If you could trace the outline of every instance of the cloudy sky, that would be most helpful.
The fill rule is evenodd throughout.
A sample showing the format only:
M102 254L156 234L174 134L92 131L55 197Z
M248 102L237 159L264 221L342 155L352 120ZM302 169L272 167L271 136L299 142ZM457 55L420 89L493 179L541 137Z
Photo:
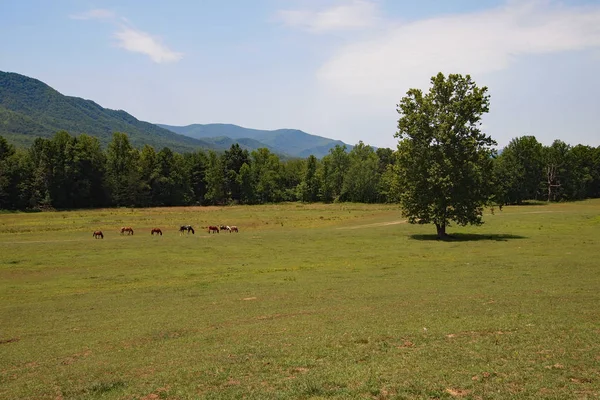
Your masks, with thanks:
M355 145L359 140L378 147L396 147L397 104L410 87L429 88L429 78L438 72L470 74L479 86L488 86L491 97L491 111L484 119L484 128L502 147L516 136L533 135L547 145L557 138L571 144L600 145L600 0L304 0L174 0L161 2L137 0L0 0L0 70L14 72L40 79L63 94L91 99L107 108L122 109L145 121L176 125L221 122L259 129L295 128Z

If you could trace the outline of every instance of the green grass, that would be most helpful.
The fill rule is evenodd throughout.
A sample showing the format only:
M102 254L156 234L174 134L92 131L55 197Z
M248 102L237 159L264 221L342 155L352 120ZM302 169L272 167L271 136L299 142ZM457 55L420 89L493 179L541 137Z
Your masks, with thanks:
M512 207L486 215L483 227L450 227L457 240L446 242L434 240L435 227L405 224L396 206L354 204L142 209L0 214L0 398L5 399L315 399L324 398L405 399L439 398L492 399L591 399L600 397L600 200L574 203ZM209 234L200 227L212 224L239 225L240 233ZM176 229L187 222L196 227L196 234L180 236ZM134 236L120 236L117 230L125 224L134 228ZM151 227L161 227L164 237L150 237ZM92 239L93 230L103 229L105 240Z

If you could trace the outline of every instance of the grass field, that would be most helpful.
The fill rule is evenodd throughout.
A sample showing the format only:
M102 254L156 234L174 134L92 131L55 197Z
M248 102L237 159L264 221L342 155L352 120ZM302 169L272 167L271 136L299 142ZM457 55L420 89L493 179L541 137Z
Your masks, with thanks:
M458 240L443 242L435 240L435 227L405 224L396 206L351 204L315 205L289 204L257 207L133 209L0 214L0 399L307 399L311 398L418 399L600 399L600 200L574 203L512 207L486 215L484 227L449 227ZM210 234L198 228L212 224L238 225L241 233ZM176 228L190 222L197 234L180 236ZM134 228L134 236L119 236L118 229L125 224ZM150 237L152 227L161 227L163 237ZM103 241L91 238L97 228L105 233Z

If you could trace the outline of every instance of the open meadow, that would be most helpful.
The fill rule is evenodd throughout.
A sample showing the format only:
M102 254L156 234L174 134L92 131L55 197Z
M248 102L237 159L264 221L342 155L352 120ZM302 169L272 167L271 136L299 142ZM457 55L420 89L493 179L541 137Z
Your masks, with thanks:
M405 224L397 205L334 204L86 210L62 212L0 213L0 399L306 399L313 398L416 399L600 399L600 200L582 202L504 207L503 212L487 213L483 227L449 227L456 241L435 241L435 226ZM209 234L200 227L219 224L238 225L240 233ZM180 235L178 227L190 223L197 233ZM133 226L133 236L118 234L121 226ZM150 236L150 228L161 227L164 236ZM105 239L92 239L92 231L102 229Z

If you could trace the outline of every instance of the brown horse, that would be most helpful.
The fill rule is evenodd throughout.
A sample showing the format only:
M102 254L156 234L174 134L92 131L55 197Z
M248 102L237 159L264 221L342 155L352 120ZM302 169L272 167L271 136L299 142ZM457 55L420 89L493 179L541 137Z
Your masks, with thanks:
M122 236L126 231L129 236L129 234L133 235L134 233L133 229L130 227L122 227L120 232Z
M230 233L233 232L239 233L238 227L236 226L232 226L228 228L230 228Z
M219 228L216 226L209 226L208 229L208 233L219 233Z
M156 233L157 235L161 235L162 237L162 232L160 228L153 228L151 231L151 235L154 235Z
M103 235L102 231L94 231L93 233L93 237L97 239L99 239L97 238L103 239L104 235Z

